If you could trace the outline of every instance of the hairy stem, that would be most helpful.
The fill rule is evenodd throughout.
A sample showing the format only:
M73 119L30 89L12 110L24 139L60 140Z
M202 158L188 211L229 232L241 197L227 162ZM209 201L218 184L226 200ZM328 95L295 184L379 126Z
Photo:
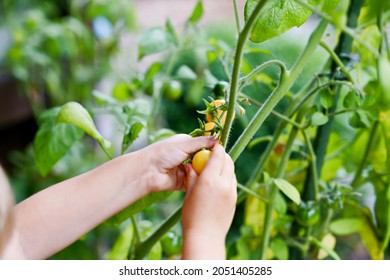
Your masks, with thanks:
M279 102L289 90L300 74L301 73L314 52L317 46L321 40L322 36L325 31L327 24L326 20L322 20L310 37L305 49L303 51L300 56L292 67L290 71L281 72L281 78L278 87L274 90L255 115L239 138L229 152L229 153L233 160L236 160L268 116Z
M259 15L261 10L266 2L265 0L260 0L253 11L251 15L247 21L243 29L239 34L238 40L236 48L235 57L232 73L232 77L231 81L229 99L229 107L227 113L226 120L221 139L223 146L226 147L228 138L231 128L233 120L236 100L237 94L238 83L240 74L240 70L241 66L244 47L252 27Z

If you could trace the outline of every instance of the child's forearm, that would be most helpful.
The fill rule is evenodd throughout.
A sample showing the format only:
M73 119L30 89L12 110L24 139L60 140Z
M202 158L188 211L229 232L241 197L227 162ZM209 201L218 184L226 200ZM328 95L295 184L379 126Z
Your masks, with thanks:
M143 168L142 160L136 152L114 160L86 173L48 188L18 204L15 208L15 229L19 236L19 242L26 258L31 259L37 259L46 258L67 246L108 218L143 196L147 194L146 183L148 174Z
M183 237L183 242L182 259L187 260L222 260L226 259L225 239L224 236L220 236L214 235L210 233L204 232L200 233L190 232L184 232Z

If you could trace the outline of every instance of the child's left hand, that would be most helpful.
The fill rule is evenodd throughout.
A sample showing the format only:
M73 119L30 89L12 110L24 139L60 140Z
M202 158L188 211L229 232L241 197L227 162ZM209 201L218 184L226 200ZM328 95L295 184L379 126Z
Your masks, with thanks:
M186 190L186 173L182 163L187 159L189 155L196 152L202 148L211 148L218 142L211 137L198 137L194 138L188 135L180 134L153 144L139 151L142 159L148 165L146 168L147 180L146 185L149 192L168 190Z

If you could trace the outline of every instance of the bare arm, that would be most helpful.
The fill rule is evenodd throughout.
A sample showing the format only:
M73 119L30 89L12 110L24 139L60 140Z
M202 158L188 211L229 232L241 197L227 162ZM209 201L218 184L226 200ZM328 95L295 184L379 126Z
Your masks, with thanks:
M192 138L185 135L178 135L152 145L142 150L115 159L91 171L48 188L40 192L20 203L14 208L15 221L14 230L12 236L12 241L5 249L4 258L16 258L39 259L46 258L69 245L102 222L138 199L153 191L185 189L185 173L181 166L181 164L189 154L198 150L202 147L210 147L214 143L209 137ZM21 254L15 254L15 250L20 250Z
M189 189L186 195L183 208L183 250L182 259L226 259L226 250L225 239L233 219L237 199L236 180L233 161L225 152L222 146L216 145L213 150L212 155L199 177L189 166L188 175L188 183Z

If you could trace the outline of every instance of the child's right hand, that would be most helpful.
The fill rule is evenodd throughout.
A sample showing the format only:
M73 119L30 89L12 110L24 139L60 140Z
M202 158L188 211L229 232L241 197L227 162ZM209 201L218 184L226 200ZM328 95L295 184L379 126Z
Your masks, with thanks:
M183 235L184 235L183 254L183 259L220 259L225 258L225 239L233 219L237 197L236 184L237 184L234 169L234 164L229 155L225 153L224 149L221 145L216 144L213 149L212 155L208 161L202 173L198 176L190 165L186 166L187 176L187 184L188 188L184 202L182 213Z

